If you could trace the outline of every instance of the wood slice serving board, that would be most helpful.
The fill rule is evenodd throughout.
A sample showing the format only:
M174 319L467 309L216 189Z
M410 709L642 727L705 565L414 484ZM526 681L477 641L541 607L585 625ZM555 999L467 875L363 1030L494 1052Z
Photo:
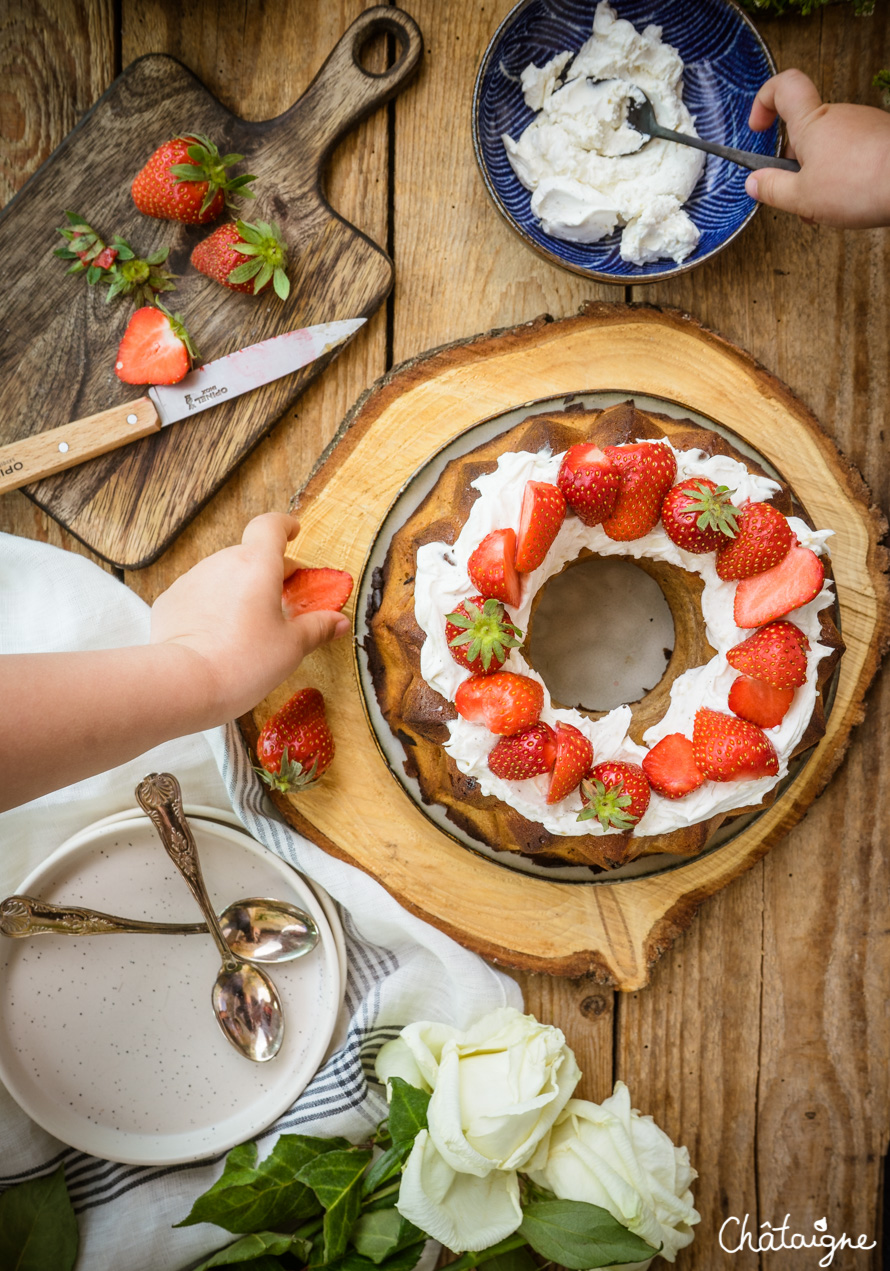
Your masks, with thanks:
M679 312L595 303L573 318L556 322L541 319L513 330L482 337L420 357L384 378L359 402L299 498L301 559L347 568L358 578L382 521L401 488L435 451L478 421L528 402L562 394L615 390L660 397L719 421L753 446L790 482L816 527L834 528L831 549L846 654L841 664L826 735L791 786L755 820L723 846L665 872L618 881L564 882L516 872L470 851L433 825L388 771L365 716L352 653L345 640L315 652L292 678L240 722L250 744L269 715L303 684L316 684L326 696L338 753L324 780L301 796L277 796L277 804L289 821L326 849L368 871L408 908L480 953L513 968L571 976L591 973L626 991L645 986L652 963L690 922L701 903L764 855L802 816L842 758L888 637L888 595L882 519L870 506L868 491L801 402L750 357Z
M322 168L335 145L355 124L399 91L419 67L423 41L414 20L394 7L382 6L365 11L349 28L302 97L285 114L264 122L247 122L234 116L180 63L165 55L148 55L130 65L0 216L0 251L5 262L4 319L0 333L0 445L131 400L135 391L114 376L115 353L133 307L125 298L106 305L102 286L88 287L83 276L65 276L65 264L52 255L66 208L80 213L107 242L117 232L142 256L170 244L169 267L180 276L176 291L164 295L168 307L182 314L204 361L298 327L373 313L392 284L392 262L376 244L332 211L321 189ZM123 568L150 565L330 360L329 356L294 374L132 445L25 488L26 494L97 554ZM130 199L131 180L156 146L188 129L207 133L223 151L243 153L247 161L234 170L256 173L256 200L242 204L243 218L277 221L290 248L291 294L285 303L268 292L259 298L229 291L195 271L188 262L192 249L214 227L189 227L141 216ZM398 45L396 63L381 75L364 71L359 58L363 46L378 33L394 35Z

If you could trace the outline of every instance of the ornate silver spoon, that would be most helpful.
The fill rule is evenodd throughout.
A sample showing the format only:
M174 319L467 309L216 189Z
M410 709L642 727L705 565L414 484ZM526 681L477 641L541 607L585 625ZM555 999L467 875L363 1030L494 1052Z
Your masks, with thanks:
M236 957L228 947L204 884L196 843L183 811L180 785L171 773L148 775L135 790L137 801L152 821L168 854L184 878L201 910L222 957L222 964L211 994L212 1003L218 1021L227 1039L244 1056L256 1062L268 1062L279 1052L284 1036L283 1012L275 987L265 971Z
M227 948L246 962L269 964L290 961L304 956L316 946L319 937L316 925L310 915L296 906L283 901L265 898L250 898L233 902L218 917ZM23 938L42 934L82 936L124 933L171 935L207 934L209 929L205 923L182 924L130 919L80 906L62 906L24 895L13 895L0 902L0 935L15 938Z

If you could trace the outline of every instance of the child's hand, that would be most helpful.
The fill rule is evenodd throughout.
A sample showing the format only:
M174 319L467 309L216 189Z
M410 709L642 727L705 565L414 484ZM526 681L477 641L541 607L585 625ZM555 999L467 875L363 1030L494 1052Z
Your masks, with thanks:
M770 127L778 114L785 122L789 141L788 153L802 165L799 173L767 168L752 173L746 181L747 194L761 202L801 216L805 221L840 227L865 228L890 225L890 114L876 108L849 104L823 104L815 84L800 70L789 69L769 79L756 94L748 125L756 132Z
M292 568L285 568L284 554L288 542L297 535L297 519L284 514L270 513L255 517L244 530L241 545L224 549L198 563L157 598L151 612L151 644L181 645L194 658L194 675L204 682L209 715L218 723L245 713L288 676L315 647L350 630L349 620L337 612L317 611L289 619L283 615L281 603L283 581Z

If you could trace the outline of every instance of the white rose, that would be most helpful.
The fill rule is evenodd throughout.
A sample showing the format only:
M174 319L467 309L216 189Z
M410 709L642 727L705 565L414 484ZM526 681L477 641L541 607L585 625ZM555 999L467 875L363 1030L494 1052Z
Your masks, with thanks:
M401 1214L455 1252L484 1249L515 1231L521 1221L517 1170L525 1166L567 1103L581 1075L560 1029L542 1024L513 1008L500 1008L464 1031L424 1021L407 1026L397 1039L382 1047L375 1067L381 1081L397 1075L433 1093L428 1108L428 1130L417 1137L402 1178L398 1207Z
M526 1171L532 1180L561 1198L592 1203L605 1209L618 1221L655 1247L661 1245L661 1257L674 1263L677 1252L693 1240L692 1226L700 1221L689 1186L698 1175L691 1167L687 1148L676 1148L666 1133L650 1118L631 1108L628 1088L619 1080L612 1095L600 1105L577 1099L570 1100L555 1124L548 1141L542 1143ZM651 1260L622 1267L619 1271L643 1271Z

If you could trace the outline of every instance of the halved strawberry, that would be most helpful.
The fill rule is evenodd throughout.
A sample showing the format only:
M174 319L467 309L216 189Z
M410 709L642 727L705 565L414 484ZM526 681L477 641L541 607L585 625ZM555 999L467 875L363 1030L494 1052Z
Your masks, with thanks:
M642 768L653 790L663 797L670 799L680 798L701 786L705 779L695 762L692 741L682 734L675 733L666 736L656 743L642 761Z
M566 513L566 500L558 487L546 482L528 481L524 491L514 567L520 572L530 572L540 566L562 526Z
M138 309L131 317L119 347L115 364L115 373L123 382L136 385L153 384L161 385L178 383L188 372L195 352L179 314L171 314L158 303Z
M730 710L739 717L765 729L774 727L781 723L790 706L794 696L794 688L778 688L759 679L741 675L733 682L728 695L728 703Z
M294 571L283 583L282 607L287 617L291 618L310 611L325 610L340 611L349 598L353 585L353 578L348 572L324 567L313 568L301 567Z
M516 535L512 528L494 530L486 536L470 556L467 566L470 580L483 597L498 600L515 608L519 606L521 597L521 583L515 567Z
M777 754L770 741L758 726L745 720L701 707L695 714L693 733L693 750L695 762L706 779L717 781L758 778L776 775L779 767Z
M502 737L489 754L488 765L493 774L505 780L524 780L550 771L557 757L557 741L554 732L546 723L540 722L512 735Z
M727 662L745 675L764 682L778 689L791 689L802 686L806 681L808 640L800 629L788 621L775 621L761 628L745 640L729 649L726 654Z
M738 627L745 629L760 627L806 604L820 593L824 580L824 568L818 556L809 549L794 544L778 565L739 583L734 600L734 618Z
M569 448L563 458L557 478L557 484L568 505L584 524L591 526L599 524L611 513L617 499L621 483L620 476L601 449L594 444L580 443Z
M593 748L591 742L578 728L559 721L556 725L556 755L547 796L547 804L557 804L574 790L591 767L593 760Z
M695 477L683 480L669 491L662 505L661 516L664 529L670 539L679 547L694 554L702 554L717 550L735 537L738 510L731 502L733 491L708 479Z
M748 502L741 507L737 523L736 538L718 550L716 560L716 569L719 577L725 581L742 580L756 575L777 565L790 549L794 537L786 517L771 504L759 502Z
M508 672L500 671L492 675L472 677L462 682L455 695L455 706L459 714L468 721L483 724L494 734L511 735L536 724L543 706L543 687L529 677Z
M474 674L489 674L498 671L507 657L507 649L519 646L523 634L507 617L505 608L500 601L478 595L460 603L454 611L446 615L446 639L451 655L458 664Z
M631 830L647 809L650 799L650 787L643 769L637 764L621 761L607 761L595 765L581 783L581 796L585 806L576 819L580 821L596 817L604 829L614 828L624 831Z
M663 502L675 479L677 468L675 456L667 443L657 442L606 447L604 452L621 477L621 489L612 513L603 520L603 528L608 537L617 541L632 541L649 533L658 522Z

